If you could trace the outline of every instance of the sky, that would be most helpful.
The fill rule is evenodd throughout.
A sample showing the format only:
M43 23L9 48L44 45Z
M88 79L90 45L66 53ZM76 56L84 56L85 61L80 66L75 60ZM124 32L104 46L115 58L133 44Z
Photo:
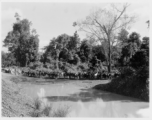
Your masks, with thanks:
M13 24L16 20L14 16L17 11L21 17L21 19L26 18L33 23L31 28L35 28L39 36L40 43L39 44L40 49L49 44L49 43L52 38L65 33L69 35L73 35L74 33L78 28L72 26L74 21L85 19L85 18L91 11L93 9L105 7L108 4L104 3L42 3L44 2L36 3L32 2L28 3L21 3L17 2L9 3L11 2L3 3L5 2L1 3L1 33L1 42L4 40L8 32L12 30L12 28ZM126 10L131 14L133 13L137 15L138 17L135 23L131 25L131 27L129 31L130 33L135 31L141 35L141 38L145 36L149 36L149 30L147 27L146 21L150 19L149 4L147 3L130 3L130 7ZM78 33L81 39L85 39L85 33L83 32L78 31ZM2 47L2 51L7 51L7 48Z

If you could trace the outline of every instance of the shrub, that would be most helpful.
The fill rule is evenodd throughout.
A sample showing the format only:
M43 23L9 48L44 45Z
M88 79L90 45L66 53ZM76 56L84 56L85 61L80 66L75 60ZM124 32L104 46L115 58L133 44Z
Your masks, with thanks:
M145 66L141 67L139 68L141 69L136 70L130 67L122 68L120 69L121 75L118 77L114 79L109 83L108 84L103 86L100 88L98 88L104 90L108 91L113 92L124 95L133 97L148 101L149 101L149 67Z
M121 78L125 78L129 76L131 76L135 74L135 70L132 68L128 66L129 67L126 67L120 68L120 76Z
M69 108L67 106L66 108L62 108L58 109L55 111L54 111L52 116L55 117L66 117L69 111Z
M40 110L41 106L41 102L39 98L36 98L34 101L34 106L36 110Z
M52 108L49 104L46 106L45 107L42 112L42 114L45 116L49 116L47 117L51 116L51 112Z
M68 107L60 108L52 112L52 105L51 105L48 103L43 103L43 102L40 98L36 98L34 101L34 106L35 108L30 114L31 117L66 117L66 116L68 113L69 108Z
M34 101L34 108L35 108L33 112L31 112L31 116L34 117L45 117L43 116L47 117L45 116L50 116L51 110L52 109L51 105L47 103L43 103L43 102L40 98L36 98Z

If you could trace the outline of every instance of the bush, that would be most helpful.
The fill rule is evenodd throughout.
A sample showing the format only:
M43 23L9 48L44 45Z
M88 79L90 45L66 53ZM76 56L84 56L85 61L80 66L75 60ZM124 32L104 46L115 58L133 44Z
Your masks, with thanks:
M38 68L40 68L44 65L40 62L38 61L36 62L32 62L29 64L29 68L34 70Z
M114 79L109 83L108 84L101 87L102 88L98 88L96 89L100 89L108 91L113 92L124 95L133 97L148 101L149 101L149 67L145 66L141 67L140 69L136 70L130 67L125 68L121 68L120 70L121 74L120 76Z
M135 70L131 67L127 66L129 67L126 67L120 68L119 72L120 70L120 76L121 78L125 78L131 76L135 74Z
M48 102L44 103L43 102L40 98L36 98L34 102L34 107L35 109L30 113L31 117L66 117L66 116L68 113L69 108L68 107L64 108L66 107L58 109L54 111L52 109L52 104L51 106Z
M66 116L68 113L68 108L59 108L61 109L56 109L58 110L54 111L52 116L55 117L66 117Z

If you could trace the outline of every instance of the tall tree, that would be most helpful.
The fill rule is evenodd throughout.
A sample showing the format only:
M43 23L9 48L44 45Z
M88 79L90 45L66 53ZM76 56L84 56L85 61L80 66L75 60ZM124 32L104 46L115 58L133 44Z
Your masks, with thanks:
M129 32L125 29L122 28L118 34L117 41L117 46L121 48L127 43Z
M107 44L106 50L108 48L107 54L108 56L108 71L111 72L111 47L115 42L115 35L119 29L124 28L130 23L133 22L134 18L135 18L134 16L130 16L126 14L126 11L129 5L127 4L125 4L121 7L123 8L119 8L115 5L113 4L107 9L98 9L97 11L93 12L89 15L88 15L84 21L76 22L73 24L74 26L78 25L80 29L80 30L84 31L89 35L98 39L101 43L106 42Z
M71 36L70 42L69 40L67 48L70 50L77 50L77 49L80 45L80 39L78 34L76 30L73 36Z
M141 44L140 35L138 33L134 32L130 34L129 38L128 38L126 43L128 43L123 47L121 53L120 62L123 66L124 64L127 65L130 61L130 60L134 55L140 48Z
M55 61L56 59L56 68L59 69L58 64L58 63L60 60L61 58L64 62L65 59L67 62L68 56L68 54L70 54L68 50L68 44L71 39L71 38L70 36L66 34L61 34L63 35L59 35L57 38L53 38L50 42L49 45L45 47L45 49L44 58L47 59L47 57L52 57Z
M92 56L91 57L92 47L88 42L88 40L84 39L81 43L80 49L79 53L78 53L80 57L82 62L89 62L89 60L90 60Z
M19 16L16 12L15 16L17 21L13 24L13 30L9 32L8 33L4 41L4 46L9 48L7 49L13 54L16 59L16 63L17 62L19 66L26 66L31 62L33 62L37 60L37 56L38 52L39 42L38 35L36 34L31 34L30 30L31 24L31 22L30 21L26 19L20 20Z

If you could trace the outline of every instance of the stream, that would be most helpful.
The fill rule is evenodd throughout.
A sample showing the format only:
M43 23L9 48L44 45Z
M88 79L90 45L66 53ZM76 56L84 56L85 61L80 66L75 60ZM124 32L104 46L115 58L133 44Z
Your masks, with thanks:
M45 97L52 105L53 109L62 108L62 106L65 110L67 108L69 112L68 113L67 117L131 117L133 118L148 117L147 113L149 107L149 103L147 102L142 101L138 99L133 98L120 95L104 91L95 90L88 87L87 88L87 84L91 84L89 82L87 83L88 82L77 81L76 83L72 81L73 82L67 81L69 82L50 83L44 84L37 84L25 83L21 85L23 85L26 92L30 97L35 98L39 96ZM78 83L81 82L80 84L75 84Z

